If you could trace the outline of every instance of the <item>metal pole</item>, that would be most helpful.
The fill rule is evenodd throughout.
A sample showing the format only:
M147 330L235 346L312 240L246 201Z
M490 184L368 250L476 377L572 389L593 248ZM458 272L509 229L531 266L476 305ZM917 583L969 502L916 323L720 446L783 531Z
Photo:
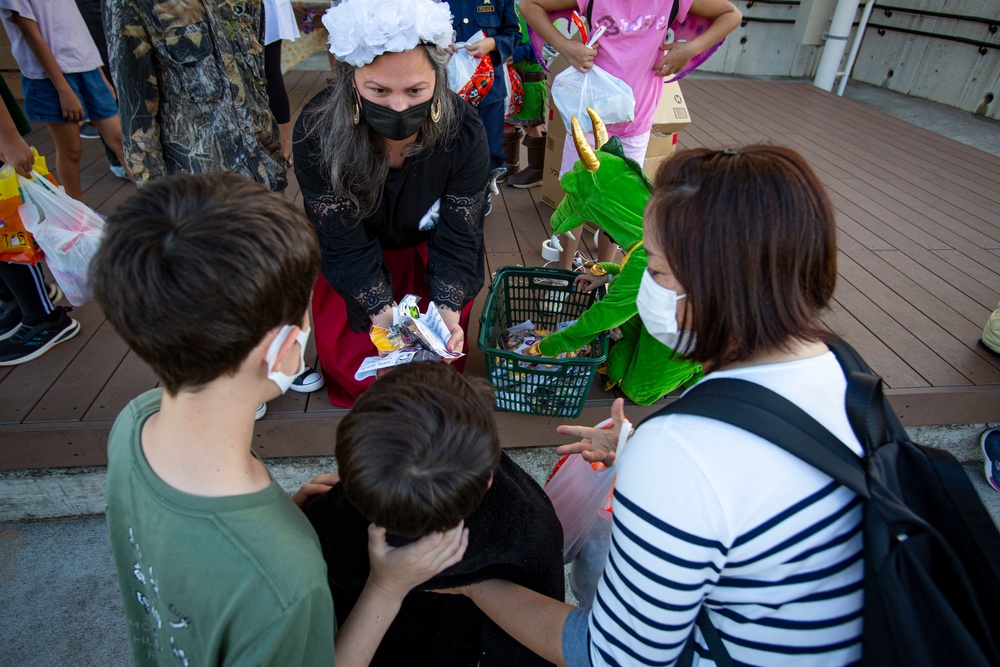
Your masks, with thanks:
M822 52L816 75L814 79L814 85L828 91L832 90L840 65L857 11L861 0L840 0L835 10Z
M859 25L857 29L845 67L843 71L838 73L839 79L839 84L837 90L837 95L842 96L857 56L875 1L876 0L867 0Z

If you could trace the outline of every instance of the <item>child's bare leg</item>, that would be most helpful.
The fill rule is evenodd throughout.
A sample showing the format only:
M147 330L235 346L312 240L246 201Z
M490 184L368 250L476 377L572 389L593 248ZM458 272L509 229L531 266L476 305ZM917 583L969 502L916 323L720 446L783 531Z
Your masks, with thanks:
M584 227L580 226L572 230L573 239L566 234L559 235L559 240L563 248L559 261L559 268L566 269L573 269L573 260L579 244L580 235Z
M535 138L540 138L543 136L541 126L537 125L538 126L529 126L522 128L527 136Z
M598 242L598 261L603 262L610 262L614 261L618 246L609 236L602 231L599 233Z
M122 134L119 115L110 118L91 121L100 133L102 138L107 146L116 154L120 164L127 167L123 153Z
M290 165L292 161L292 122L278 124L281 144L283 155Z
M47 125L56 145L56 170L59 182L64 188L66 193L75 199L82 201L82 191L80 181L79 165L82 153L82 143L80 138L78 121L60 123L48 123Z

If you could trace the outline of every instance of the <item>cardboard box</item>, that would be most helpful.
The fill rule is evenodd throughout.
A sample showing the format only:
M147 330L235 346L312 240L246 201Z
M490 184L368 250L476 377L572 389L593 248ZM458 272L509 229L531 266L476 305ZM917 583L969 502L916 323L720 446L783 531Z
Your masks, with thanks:
M662 95L654 116L652 132L663 135L667 135L679 132L689 125L691 121L681 89L678 82L665 83Z
M544 160L543 175L540 198L543 203L555 209L565 196L559 181L559 173L561 165L566 134L561 122L557 116L555 124L550 120L550 130L546 136L546 143ZM558 131L554 128L557 122Z
M664 134L656 132L652 132L643 165L643 169L652 181L661 163L674 154L676 150L678 136L676 133L668 134Z

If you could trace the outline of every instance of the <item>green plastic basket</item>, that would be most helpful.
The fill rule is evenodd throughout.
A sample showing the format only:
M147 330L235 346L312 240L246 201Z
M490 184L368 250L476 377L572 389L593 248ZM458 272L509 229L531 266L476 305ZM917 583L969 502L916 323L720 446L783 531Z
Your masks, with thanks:
M495 390L495 407L499 410L563 418L577 418L582 411L598 367L606 361L609 343L607 332L598 336L591 356L586 358L542 359L519 354L497 347L509 328L530 319L537 328L554 330L560 322L576 319L604 294L603 288L589 293L576 290L573 284L576 273L560 269L507 266L499 269L491 286L480 322L479 347L484 353L488 377Z

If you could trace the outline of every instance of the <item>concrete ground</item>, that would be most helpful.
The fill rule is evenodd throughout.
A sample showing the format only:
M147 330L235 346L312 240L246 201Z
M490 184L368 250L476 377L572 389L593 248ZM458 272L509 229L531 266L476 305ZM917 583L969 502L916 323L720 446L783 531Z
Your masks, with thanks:
M131 665L131 659L109 545L102 515L104 474L102 468L52 471L22 471L0 474L0 610L0 666L30 667L55 664L110 667ZM869 85L850 83L846 96L993 154L1000 155L1000 123L931 102L910 98ZM1000 495L985 482L978 445L978 435L988 424L911 428L911 436L916 441L950 450L964 465L995 521L1000 523ZM318 472L333 471L333 459L276 460L271 466L274 475L286 490L294 490ZM510 453L541 482L557 459L553 448L517 450ZM324 69L326 60L322 55L303 66Z

